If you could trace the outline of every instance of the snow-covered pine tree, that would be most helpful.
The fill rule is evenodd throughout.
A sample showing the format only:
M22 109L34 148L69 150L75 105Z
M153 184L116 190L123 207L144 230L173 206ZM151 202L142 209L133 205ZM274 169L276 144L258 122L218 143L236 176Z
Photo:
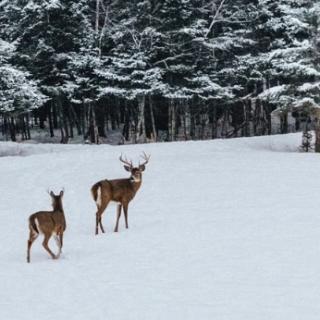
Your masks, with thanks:
M278 108L283 119L283 133L287 130L286 121L287 107L304 98L314 99L317 104L318 59L317 34L318 30L319 4L312 0L280 0L276 2L269 0L242 1L210 0L165 0L160 2L153 0L135 0L130 2L103 0L91 1L41 0L13 0L1 2L0 11L0 36L16 48L8 63L19 70L26 70L39 88L51 98L39 112L34 113L43 120L47 118L53 135L53 127L60 128L63 142L73 135L73 127L82 135L92 132L92 141L97 141L97 130L102 137L108 130L122 127L125 138L131 141L145 141L156 138L169 140L259 134L271 133L271 110Z
M14 0L8 8L7 12L11 23L15 26L10 28L8 36L16 43L17 51L14 58L15 63L27 69L39 83L39 86L44 93L50 97L50 101L46 105L47 112L48 117L54 116L53 120L48 122L61 130L61 142L67 142L71 126L71 118L72 114L68 109L69 98L73 93L77 86L69 71L68 65L72 57L72 53L80 50L82 46L90 46L90 39L93 44L94 38L94 33L89 31L90 21L88 21L89 9L86 1L74 1L58 0L44 1L34 0L30 1L18 0Z
M40 92L37 86L37 82L32 79L30 73L21 69L19 69L11 64L10 61L15 53L16 49L14 45L0 39L0 113L3 117L4 125L10 130L10 137L12 141L16 141L16 133L22 133L22 139L30 139L29 122L29 112L43 105L47 97Z
M266 83L259 97L279 110L285 123L287 115L293 111L295 105L301 105L304 99L308 97L308 89L315 88L320 75L315 58L316 51L314 45L316 37L317 21L319 14L319 9L315 1L305 0L301 0L294 3L292 1L284 0L275 3L271 1L262 1L260 12L264 12L264 16L259 17L261 21L265 20L258 28L268 41L268 46L267 51L259 55L259 64L261 64ZM287 131L286 126L282 132Z

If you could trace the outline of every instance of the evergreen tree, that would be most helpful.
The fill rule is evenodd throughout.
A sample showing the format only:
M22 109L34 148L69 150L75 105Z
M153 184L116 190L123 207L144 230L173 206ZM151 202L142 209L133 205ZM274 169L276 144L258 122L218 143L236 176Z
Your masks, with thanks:
M123 141L142 142L149 140L198 139L247 135L267 134L271 132L271 112L277 108L285 124L287 115L307 100L315 105L319 104L319 4L313 0L280 0L276 2L269 0L240 1L206 0L134 0L130 2L106 0L85 1L65 0L12 0L0 2L0 39L4 39L1 47L12 48L1 55L1 82L4 89L1 94L14 103L7 103L5 109L17 114L36 108L46 101L43 107L33 113L43 128L49 123L50 135L54 136L54 129L60 129L62 143L74 136L74 127L79 135L96 143L100 142L99 137L107 138L107 132L111 129L122 129ZM30 86L25 94L18 91ZM31 96L37 96L37 101L32 101ZM14 84L8 90L10 81ZM50 98L45 100L43 93ZM288 130L284 124L283 132Z

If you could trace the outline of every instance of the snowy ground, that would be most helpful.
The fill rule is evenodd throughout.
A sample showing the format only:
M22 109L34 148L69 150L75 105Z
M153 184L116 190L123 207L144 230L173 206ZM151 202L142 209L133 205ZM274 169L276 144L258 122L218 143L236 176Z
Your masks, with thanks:
M109 146L80 146L24 145L23 157L0 157L0 215L1 219L0 230L0 319L66 319L70 320L91 319L206 319L233 320L320 319L320 210L319 155L296 152L301 136L293 135L198 142L152 144L113 147ZM119 234L112 233L115 221L116 206L109 207L104 217L104 225L108 233L94 237L95 207L89 192L91 185L102 178L126 177L126 173L118 161L119 154L123 153L136 160L142 150L152 155L144 176L143 184L129 210L129 230L125 229L122 219ZM64 254L59 261L50 260L38 239L32 248L30 264L26 264L27 218L33 212L50 208L50 200L46 191L49 187L57 192L62 185L65 189L64 204L68 226L65 236ZM0 143L0 154L4 155L13 144Z

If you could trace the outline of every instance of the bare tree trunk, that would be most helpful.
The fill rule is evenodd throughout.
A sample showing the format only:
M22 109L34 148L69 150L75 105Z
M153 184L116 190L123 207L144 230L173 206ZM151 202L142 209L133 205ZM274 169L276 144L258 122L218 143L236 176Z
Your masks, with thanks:
M175 109L175 103L173 99L170 99L169 103L168 114L168 125L169 141L175 141L176 128Z
M52 113L53 104L52 99L49 106L48 115L49 127L50 137L54 137L54 129Z
M319 153L320 151L320 111L316 110L316 117L317 119L315 125L315 152Z
M96 116L94 106L90 103L88 107L88 113L89 121L88 134L87 134L90 138L90 142L95 144L99 144L99 137L98 128L96 122Z
M149 102L150 114L152 130L152 139L153 141L157 141L157 133L156 129L154 113L153 108L153 103L152 96L149 96Z
M89 114L90 110L88 110L88 107L84 99L83 100L82 107L81 118L82 130L85 142L86 140L86 143L89 138L89 117L90 119Z
M127 101L125 101L124 104L124 124L122 134L125 140L129 140L130 138L130 110L128 106Z
M252 98L251 101L251 106L253 117L253 135L256 136L257 134L257 122L256 118L257 118L256 98Z
M145 143L146 141L146 136L145 117L145 95L138 97L138 123L137 127L136 136L137 141Z
M67 144L69 139L69 136L67 124L63 110L63 104L62 106L61 96L57 96L56 99L57 104L59 121L59 125L60 129L61 137L60 143L65 144Z
M217 137L217 108L216 106L212 104L211 107L212 110L211 111L212 120L211 129L211 138L214 139Z
M9 127L11 140L15 142L16 140L16 126L14 117L10 117L9 123Z
M54 102L55 99L52 99L52 105L51 103L52 109L52 113L53 125L54 129L58 129L59 128L58 121L58 116L57 107L55 103Z
M95 109L96 108L92 107L92 121L94 137L94 142L95 144L99 144L100 142L99 138L99 134L96 118L96 114Z
M72 123L76 124L75 125L77 130L77 134L80 135L82 134L82 129L81 125L80 121L81 122L76 113L74 108L72 104L70 104L69 109L70 107L71 114L72 120L73 118Z
M9 134L8 136L9 130L9 120L7 116L5 114L4 117L4 126L5 140L8 141L9 139Z
M223 138L227 137L228 126L229 122L229 112L227 108L225 108L222 119L222 122L221 135Z
M204 107L204 104L201 109L200 120L200 127L201 125L200 134L201 140L203 140L207 138L206 134L208 122L209 122L207 108Z
M99 24L100 8L100 0L96 0L96 10L95 25L95 31L98 36L99 28Z
M184 106L184 112L182 111L179 112L179 116L181 129L183 133L183 139L186 140L187 140L186 122L186 106ZM181 109L183 109L182 107Z
M190 139L191 135L191 121L190 104L188 100L186 102L185 110L184 121L185 139L188 140Z
M20 118L20 121L19 121L21 124L21 130L22 140L26 140L28 139L27 135L26 122L26 118L23 114Z
M2 122L1 131L3 138L5 135L5 117L1 115Z
M29 140L31 139L30 124L30 116L29 112L26 116L26 129L27 139Z
M243 109L244 121L244 125L242 131L242 135L246 137L249 137L250 135L250 108L247 103L248 102L243 100Z
M283 112L281 115L281 119L280 117L281 123L281 133L284 134L284 133L288 133L288 116L287 112Z

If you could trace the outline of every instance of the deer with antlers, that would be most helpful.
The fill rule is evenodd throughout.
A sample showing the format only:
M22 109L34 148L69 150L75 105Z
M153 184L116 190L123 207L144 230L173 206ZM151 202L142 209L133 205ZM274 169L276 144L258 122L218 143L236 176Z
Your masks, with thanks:
M95 234L98 235L98 228L99 226L103 234L105 232L101 221L103 212L107 207L110 201L118 202L117 213L117 218L114 232L118 232L118 227L122 209L123 207L126 228L128 228L128 206L130 202L135 196L141 185L142 181L142 173L145 169L146 164L149 162L150 157L143 153L142 157L144 162L137 167L133 167L132 161L129 162L127 159L123 159L121 154L119 159L124 165L125 170L131 173L131 177L127 178L110 180L102 180L94 184L91 189L91 192L97 207L96 218L96 225Z
M30 250L33 243L40 234L44 234L43 246L53 259L58 259L60 256L63 244L63 234L66 228L66 222L62 202L62 198L64 194L64 189L58 195L55 195L51 190L50 194L48 190L48 192L51 197L53 210L51 211L40 211L30 215L29 220L29 228L30 232L28 241L27 254L27 262L30 263ZM58 253L55 255L51 250L48 245L51 236L54 236L58 247Z

